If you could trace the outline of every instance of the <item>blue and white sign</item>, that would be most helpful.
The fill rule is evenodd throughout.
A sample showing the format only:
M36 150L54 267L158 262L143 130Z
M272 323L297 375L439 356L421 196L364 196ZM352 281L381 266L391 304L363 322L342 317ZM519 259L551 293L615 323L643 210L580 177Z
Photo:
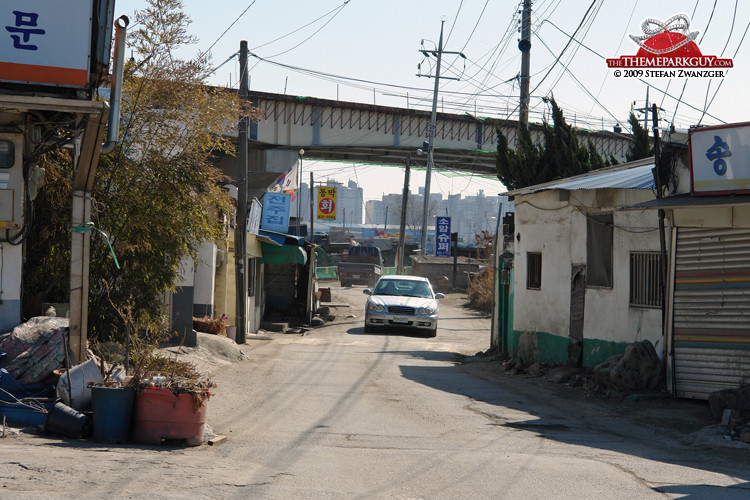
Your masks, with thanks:
M694 129L690 132L690 149L692 192L696 194L719 194L745 192L750 192L750 134L750 124L744 123Z
M263 197L263 206L261 222L261 229L283 233L287 233L289 228L289 223L291 199L291 195L286 193L278 193L266 192Z
M435 256L446 256L450 257L450 244L451 222L451 217L437 217L436 228L436 239Z

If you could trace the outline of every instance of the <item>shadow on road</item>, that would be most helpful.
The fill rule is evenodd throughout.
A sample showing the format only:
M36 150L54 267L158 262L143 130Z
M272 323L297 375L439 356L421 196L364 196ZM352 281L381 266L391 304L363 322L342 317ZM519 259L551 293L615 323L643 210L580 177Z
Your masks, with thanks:
M524 380L518 380L502 375L495 380L488 380L473 373L472 364L465 365L456 362L464 357L454 352L400 351L391 354L406 354L419 359L455 362L451 365L439 366L402 365L400 369L404 378L434 389L464 396L479 404L470 405L471 410L490 420L489 426L514 429L518 432L532 432L539 437L577 446L607 450L661 462L728 475L746 481L750 481L750 471L747 467L747 449L701 447L682 444L677 436L665 429L650 428L642 423L632 421L618 411L618 406L607 407L584 401L568 400L543 387ZM750 498L750 484L745 483L724 487L705 485L673 485L654 488L657 492L684 495L688 498ZM531 414L531 418L519 420L516 412ZM708 459L715 456L722 459L713 461ZM482 403L496 407L488 409Z

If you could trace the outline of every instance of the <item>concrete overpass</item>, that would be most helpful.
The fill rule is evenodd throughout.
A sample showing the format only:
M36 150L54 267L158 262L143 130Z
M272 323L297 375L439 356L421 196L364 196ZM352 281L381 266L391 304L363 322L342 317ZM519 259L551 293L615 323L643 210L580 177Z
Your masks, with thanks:
M431 113L426 111L315 98L250 91L249 98L252 104L261 110L263 119L251 125L249 135L253 149L278 148L296 152L303 147L306 159L391 165L402 165L410 152L416 160L416 151L427 139ZM496 173L495 158L497 144L496 127L500 127L512 146L515 142L518 122L463 114L438 113L437 119L434 158L436 169L451 169L492 175ZM608 158L610 154L622 162L632 140L630 135L605 131L578 130L579 141L586 145L590 139L603 158ZM542 125L530 124L530 130L536 143L542 143Z

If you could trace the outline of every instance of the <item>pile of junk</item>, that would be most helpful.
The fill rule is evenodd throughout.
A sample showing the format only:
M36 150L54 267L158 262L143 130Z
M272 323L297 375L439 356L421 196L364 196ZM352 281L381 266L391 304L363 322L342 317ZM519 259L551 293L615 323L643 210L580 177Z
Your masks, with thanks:
M114 344L95 346L81 363L75 360L69 348L69 322L67 318L40 316L31 319L0 336L0 425L20 427L23 432L40 433L74 439L92 439L96 442L116 444L137 443L156 445L170 443L194 446L203 444L207 405L214 383L197 372L191 364L161 356L155 348L143 349L143 341L136 357L128 347L123 348Z

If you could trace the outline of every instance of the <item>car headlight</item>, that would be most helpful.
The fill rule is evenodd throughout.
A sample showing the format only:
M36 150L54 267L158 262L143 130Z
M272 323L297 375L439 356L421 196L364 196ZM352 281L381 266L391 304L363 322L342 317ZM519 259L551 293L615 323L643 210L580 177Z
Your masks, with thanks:
M367 303L367 309L371 311L378 312L384 312L385 309L384 306L371 301Z
M432 307L427 306L429 307L420 307L418 311L419 315L430 315L434 313L435 309Z

